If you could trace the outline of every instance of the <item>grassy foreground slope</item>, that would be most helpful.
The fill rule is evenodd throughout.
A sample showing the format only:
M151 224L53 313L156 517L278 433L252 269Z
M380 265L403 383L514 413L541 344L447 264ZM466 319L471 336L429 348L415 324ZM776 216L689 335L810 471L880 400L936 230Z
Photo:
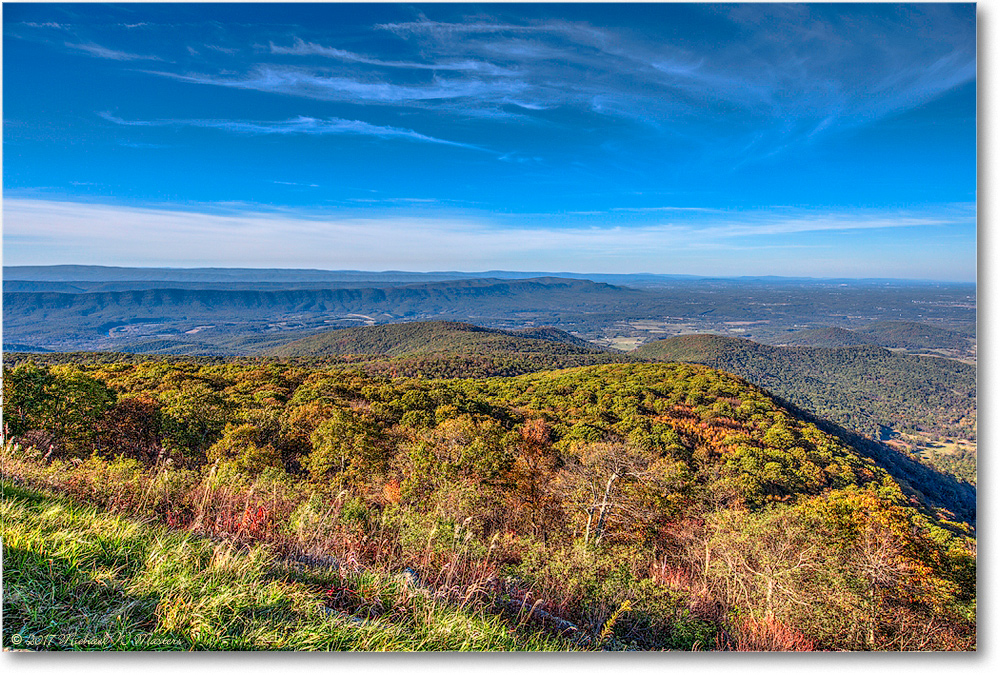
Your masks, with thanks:
M4 547L4 648L41 650L478 650L566 650L574 644L469 604L448 603L410 586L404 578L369 572L349 572L330 565L307 566L276 556L267 545L238 546L107 513L99 509L2 482L2 531ZM338 596L357 596L384 608L380 617L348 611Z

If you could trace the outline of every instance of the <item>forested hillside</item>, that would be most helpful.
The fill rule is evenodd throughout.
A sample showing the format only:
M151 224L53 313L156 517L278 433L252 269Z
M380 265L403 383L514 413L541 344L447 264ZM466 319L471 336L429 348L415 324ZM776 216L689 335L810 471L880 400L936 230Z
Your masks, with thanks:
M884 347L906 349L931 349L935 348L954 349L968 348L970 340L974 335L929 325L924 323L903 321L884 321L874 323L856 330L861 334L869 337L874 343Z
M299 363L331 365L347 361L356 363L369 372L397 375L439 377L473 377L508 376L549 369L606 363L632 361L632 357L594 345L552 327L531 328L512 331L492 329L456 322L413 322L409 323L358 327L326 332L271 349L265 354L280 359L292 359Z
M649 343L632 352L637 356L705 364L739 375L822 417L832 419L876 438L882 427L893 428L903 422L910 429L974 438L976 389L975 367L955 361L898 354L882 348L870 346L842 348L781 348L758 344L748 340L710 335L678 336Z
M701 366L684 364L613 364L503 378L435 380L381 377L358 371L260 363L202 365L160 361L41 367L26 363L4 372L5 479L96 503L111 512L247 545L265 543L284 560L335 561L339 577L332 585L313 586L329 611L380 636L411 630L427 632L432 613L414 611L413 594L400 594L388 580L401 572L446 611L495 617L512 631L535 630L572 648L783 649L969 649L975 647L975 539L964 504L932 505L868 456L737 377ZM252 613L243 623L209 613L200 625L188 607L197 599L187 598L147 618L149 625L189 641L212 634L260 649ZM22 541L25 583L44 573L61 585L101 560L77 557L77 572L39 537L26 535L39 515L19 506L2 527ZM5 613L21 622L11 630L35 630L55 599L27 595L15 583L5 595ZM70 527L71 517L45 527Z
M733 373L769 390L790 402L822 418L832 420L873 439L913 438L912 442L899 446L909 449L932 465L973 483L976 479L976 371L974 366L947 359L907 355L872 346L836 348L804 347L773 347L742 339L710 335L692 335L651 342L632 352L639 357L701 363ZM954 451L943 453L932 452L942 439L955 439L962 442Z
M857 331L836 327L822 327L791 332L779 339L782 346L820 347L845 347L874 344L872 340Z
M439 321L435 322L416 322L357 327L332 331L309 337L272 349L269 354L280 358L319 357L338 355L373 355L396 356L438 352L465 353L497 353L528 352L561 354L604 352L608 351L554 328L523 329L516 331L506 331L486 328L465 323Z
M974 356L974 327L972 334L917 322L901 321L882 321L850 330L836 327L825 327L791 332L779 339L780 344L791 346L842 347L864 345L873 345L916 352L932 352L938 349L942 354L958 357Z

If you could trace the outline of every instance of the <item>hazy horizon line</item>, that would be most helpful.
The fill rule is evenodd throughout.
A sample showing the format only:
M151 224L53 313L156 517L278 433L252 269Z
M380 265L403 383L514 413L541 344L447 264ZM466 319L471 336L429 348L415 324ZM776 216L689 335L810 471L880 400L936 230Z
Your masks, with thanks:
M700 279L712 280L717 279L732 280L749 279L802 280L822 282L850 281L863 282L902 282L920 284L946 283L978 285L978 274L976 280L944 279L919 279L900 277L809 276L765 274L749 275L701 274L656 272L589 272L501 269L474 271L438 269L424 271L409 269L363 269L296 267L223 266L209 266L122 265L71 263L51 263L47 264L2 264L3 270L67 267L129 270L212 271L219 270L238 271L314 272L323 273L364 274L390 275L394 274L429 275L460 275L478 278L492 278L487 275L498 273L524 275L528 278L597 277L650 277ZM18 281L45 281L37 279L14 279Z

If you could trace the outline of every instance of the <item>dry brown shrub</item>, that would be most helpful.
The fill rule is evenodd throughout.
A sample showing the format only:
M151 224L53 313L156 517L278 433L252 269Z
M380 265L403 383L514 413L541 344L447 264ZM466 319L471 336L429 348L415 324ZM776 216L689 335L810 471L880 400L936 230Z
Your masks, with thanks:
M740 617L733 627L733 633L728 649L732 651L753 651L757 652L788 651L816 651L815 643L800 632L773 617L766 617L762 619L756 619L752 617ZM725 645L719 648L726 649Z

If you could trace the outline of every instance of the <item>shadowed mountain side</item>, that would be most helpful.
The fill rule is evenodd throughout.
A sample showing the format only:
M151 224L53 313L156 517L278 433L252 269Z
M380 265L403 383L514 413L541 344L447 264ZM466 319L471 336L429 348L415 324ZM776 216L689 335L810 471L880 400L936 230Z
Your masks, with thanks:
M537 339L552 342L568 344L590 350L611 351L616 350L593 343L551 326L541 326L539 327L529 327L508 331L508 333L517 337Z
M26 345L14 343L3 343L3 352L13 352L18 353L22 352L27 353L44 353L52 351L47 349L30 345Z
M953 476L926 465L888 446L807 411L778 396L771 394L775 401L795 415L814 424L823 431L837 438L863 456L867 457L884 469L907 490L913 493L928 506L948 510L959 520L968 522L975 528L977 513L977 492L976 487Z

